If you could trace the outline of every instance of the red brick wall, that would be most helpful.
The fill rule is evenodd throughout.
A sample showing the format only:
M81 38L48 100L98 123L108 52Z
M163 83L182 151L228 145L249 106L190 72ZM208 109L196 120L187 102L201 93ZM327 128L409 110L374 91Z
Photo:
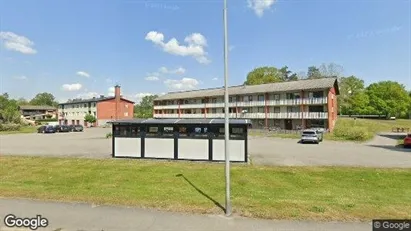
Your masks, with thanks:
M115 99L111 99L113 100L108 100L100 102L97 103L97 119L116 119L116 103ZM134 110L134 106L133 104L123 100L121 100L118 105L118 111L117 113L118 119L129 119L133 118ZM129 112L127 116L124 115L125 112ZM126 105L128 105L128 108L126 108Z
M327 103L328 111L328 128L332 131L334 128L335 121L337 120L337 114L338 110L337 101L337 97L336 92L334 88L331 88L328 93L328 105Z

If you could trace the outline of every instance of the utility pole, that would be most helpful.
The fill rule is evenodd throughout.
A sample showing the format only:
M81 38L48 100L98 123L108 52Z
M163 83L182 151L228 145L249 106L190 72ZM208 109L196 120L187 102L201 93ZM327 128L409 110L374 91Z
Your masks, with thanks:
M230 216L232 212L230 197L230 173L229 138L229 107L228 84L228 44L227 33L228 35L227 28L227 0L224 0L224 8L223 12L224 24L224 71L225 93L225 97L224 101L225 109L225 173L226 183L225 212L226 216Z

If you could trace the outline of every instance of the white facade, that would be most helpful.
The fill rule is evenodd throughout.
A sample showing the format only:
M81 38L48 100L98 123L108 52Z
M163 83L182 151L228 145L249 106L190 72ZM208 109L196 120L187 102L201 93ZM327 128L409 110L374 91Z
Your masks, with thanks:
M84 124L84 118L87 114L91 114L97 118L97 102L77 102L79 103L69 102L71 103L63 104L59 105L58 110L59 120L66 120L68 125L69 124Z

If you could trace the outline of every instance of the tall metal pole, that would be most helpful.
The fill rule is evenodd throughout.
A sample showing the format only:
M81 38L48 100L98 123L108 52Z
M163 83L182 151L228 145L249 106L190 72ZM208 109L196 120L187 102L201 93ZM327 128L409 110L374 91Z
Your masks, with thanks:
M230 173L229 138L229 107L228 84L228 44L227 33L228 35L227 28L227 0L224 0L224 57L224 71L225 93L225 97L224 101L225 109L225 164L226 191L225 206L225 212L226 216L230 216L232 212L230 197Z

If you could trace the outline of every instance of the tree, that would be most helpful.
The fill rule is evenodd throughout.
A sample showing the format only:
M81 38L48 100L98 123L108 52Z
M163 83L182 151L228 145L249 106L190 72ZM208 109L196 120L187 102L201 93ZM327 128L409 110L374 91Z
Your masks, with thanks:
M284 73L283 73L278 69L274 67L271 67L266 66L262 67L259 67L254 69L250 72L248 73L246 81L243 83L246 85L254 85L272 83L278 82L282 82L284 78Z
M333 63L326 64L324 63L320 65L319 70L319 71L323 77L341 77L344 71L344 70L343 66Z
M308 67L307 75L307 79L316 79L324 77L321 74L320 70L315 66L312 66Z
M87 123L91 123L92 124L96 122L97 121L96 117L91 114L86 114L84 118L84 119Z
M19 106L23 105L27 105L30 103L24 98L19 98L17 101L17 102Z
M136 104L134 108L134 117L139 118L152 118L153 116L153 103L154 99L158 97L157 95L150 95L148 96L144 96L139 104Z
M283 66L285 67L282 67L279 71L281 75L281 80L284 81L293 81L298 80L298 77L296 73L292 73L292 71L288 70L288 66Z
M367 88L367 93L369 97L369 103L378 113L388 116L398 116L406 114L408 112L411 102L411 100L406 90L405 91L405 86L393 81L382 81L380 82L371 84Z
M59 103L55 101L55 97L50 93L44 92L42 93L38 93L30 102L31 105L45 105L57 107L58 104Z
M350 96L347 101L347 105L345 109L346 110L346 114L355 115L356 115L377 114L374 108L369 105L369 98L366 92L367 91L359 91Z
M354 96L357 97L365 96L367 94L361 94L357 95L355 94L359 93L364 90L364 81L355 76L351 76L347 77L341 77L339 81L339 86L340 94L338 98L337 99L338 103L337 103L340 107L341 112L342 114L346 114L350 113L349 110L352 106L351 103L353 102L350 98ZM361 100L357 98L355 100L365 101L368 99L365 99Z
M16 100L10 99L7 93L6 93L0 96L0 122L5 123L20 123L20 113L18 109L18 105Z

